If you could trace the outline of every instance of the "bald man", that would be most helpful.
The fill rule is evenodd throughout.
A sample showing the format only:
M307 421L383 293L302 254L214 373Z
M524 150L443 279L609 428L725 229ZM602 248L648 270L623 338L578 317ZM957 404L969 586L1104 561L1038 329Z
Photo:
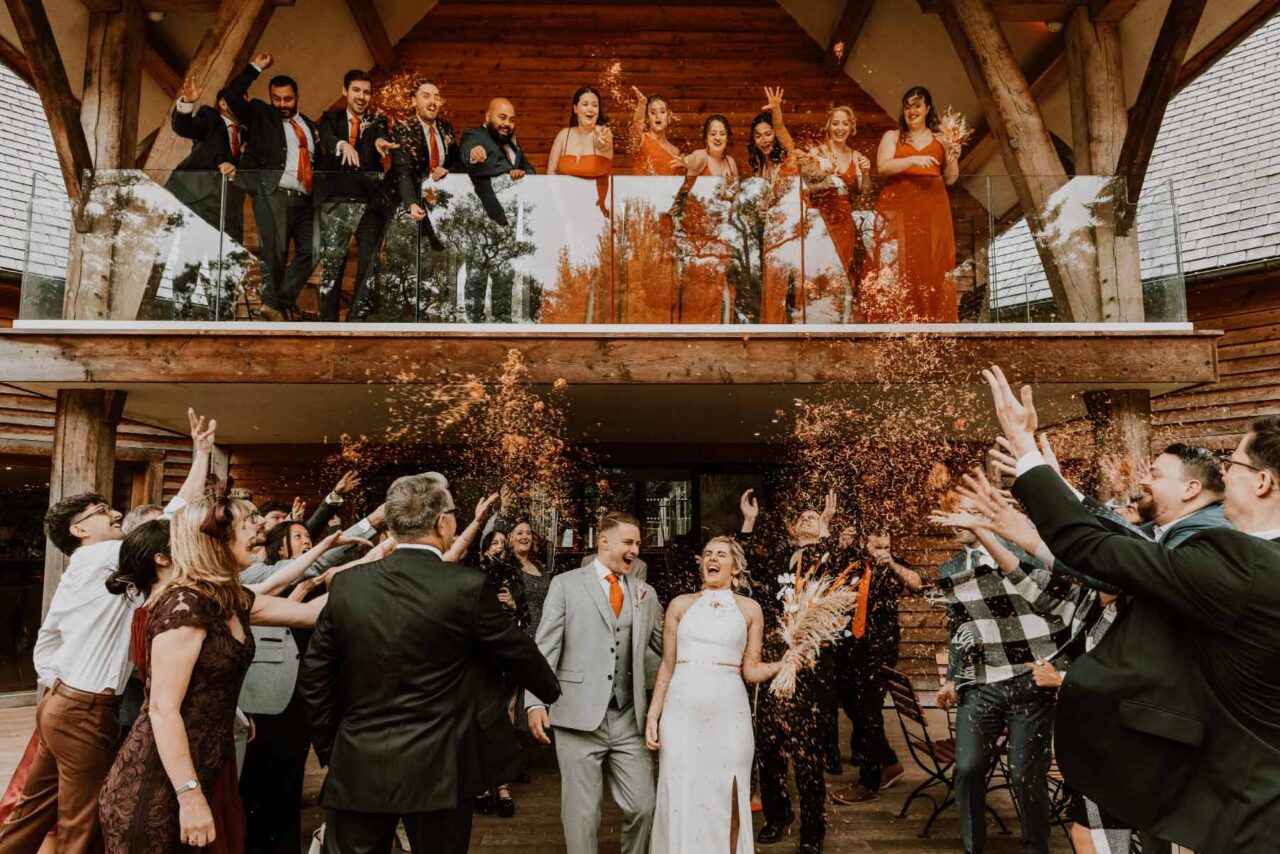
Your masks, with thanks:
M494 98L489 104L483 126L465 129L459 148L477 193L489 218L504 226L509 225L508 218L491 184L493 178L505 175L516 181L535 171L515 138L516 110L507 98ZM485 290L491 285L490 302L491 320L509 323L512 319L512 288L515 274L508 259L497 259L492 266L470 265L466 285L467 313L472 323L485 321ZM529 313L535 314L538 300L534 299Z

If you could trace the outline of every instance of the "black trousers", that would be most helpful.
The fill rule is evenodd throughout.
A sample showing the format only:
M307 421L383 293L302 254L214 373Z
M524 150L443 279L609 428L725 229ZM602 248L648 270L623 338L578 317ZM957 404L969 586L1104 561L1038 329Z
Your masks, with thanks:
M349 243L354 233L357 249L357 267L352 302L347 318L351 322L365 319L372 308L372 282L376 274L377 260L390 215L390 206L380 194L370 201L340 200L324 203L321 207L321 261L323 265L320 303L322 321L338 322L343 279L349 252Z
M247 746L239 787L246 814L246 854L297 854L301 849L301 802L306 761L310 747L309 724L302 701L296 691L288 706L278 715L253 715L256 736Z
M413 854L466 854L471 834L473 814L471 805L452 810L408 814L359 812L331 809L327 810L323 853L328 854L385 854L390 851L398 821L403 820Z
M788 759L794 771L800 804L800 839L802 843L821 844L825 836L825 810L824 747L832 670L828 653L824 653L817 667L799 671L795 696L786 700L769 692L767 684L761 686L758 699L756 736L762 805L767 824L781 824L792 810L787 783Z
M165 187L194 213L216 230L220 227L220 219L223 215L222 200L221 175L216 173L187 173L175 171ZM221 224L228 237L237 244L243 244L243 226L245 193L243 189L228 181L226 188L226 199L225 218ZM225 246L225 251L231 251L231 246Z
M985 801L988 772L995 760L995 743L1003 731L1008 728L1008 758L1012 787L1021 815L1022 844L1024 852L1049 852L1049 809L1046 776L1050 764L1055 692L1037 687L1028 673L994 684L971 685L961 689L956 724L955 796L966 854L979 854L984 850L986 826Z
M893 666L896 662L896 643L893 647L894 657L886 661L882 651L873 647L870 640L849 638L839 643L833 651L837 708L833 710L828 748L839 755L838 710L842 708L853 725L850 740L851 762L860 769L859 781L872 792L880 789L883 769L898 763L899 759L889 743L884 728L883 701L886 688L881 668L882 664Z
M310 195L278 188L254 194L253 205L264 269L262 300L268 307L278 310L293 308L315 265L314 246L314 210ZM290 243L293 248L293 260L287 260Z

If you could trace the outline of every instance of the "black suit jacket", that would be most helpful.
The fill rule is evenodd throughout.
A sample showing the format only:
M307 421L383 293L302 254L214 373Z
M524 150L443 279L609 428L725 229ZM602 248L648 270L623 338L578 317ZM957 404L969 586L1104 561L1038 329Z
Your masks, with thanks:
M414 114L394 128L395 141L400 147L393 151L393 171L400 201L407 207L422 199L422 182L428 177L430 170L430 147L420 120ZM451 173L462 172L463 164L452 125L445 120L437 118L436 122L439 132L438 143L441 148L440 164Z
M239 157L232 157L229 134L226 124L218 110L210 106L202 106L190 113L180 113L175 106L171 114L171 126L175 133L193 141L192 151L176 167L167 185L184 203L193 204L220 193L221 177L218 168L221 163L228 162L238 166Z
M322 173L317 175L315 192L317 201L338 200L369 201L379 193L387 193L392 185L385 181L381 160L376 148L377 140L393 140L384 116L367 116L359 133L355 147L360 160L360 167L345 165L337 153L337 143L349 141L350 129L346 108L340 109L325 111L318 124L318 132L323 153L320 161Z
M476 191L487 214L491 219L504 225L508 224L506 215L491 185L492 178L502 176L515 169L520 169L529 174L537 173L514 137L509 144L514 151L517 160L513 165L502 148L490 133L486 126L468 128L464 131L460 146L461 156L471 177ZM470 152L477 144L485 149L486 159L478 163L471 163Z
M1280 609L1280 545L1226 529L1203 531L1174 549L1114 532L1078 502L1050 467L1039 466L1020 477L1013 487L1055 557L1084 573L1125 590L1135 601L1091 653L1073 662L1060 692L1055 727L1058 762L1068 782L1126 823L1205 854L1280 851Z
M222 93L233 113L245 128L239 169L244 171L237 177L252 192L271 192L278 186L282 170L287 157L287 145L283 121L278 111L268 103L260 99L246 100L244 96L261 73L249 63L228 85ZM311 134L314 149L313 168L318 170L321 150L318 133L314 123L299 112L297 116Z
M503 678L551 701L560 695L559 681L531 638L513 625L484 572L444 561L431 551L400 549L381 561L347 570L334 579L330 601L319 617L305 657L298 686L311 718L313 739L320 760L330 767L319 800L325 807L364 812L423 812L457 808L462 801L519 775L519 747L507 711L509 692Z

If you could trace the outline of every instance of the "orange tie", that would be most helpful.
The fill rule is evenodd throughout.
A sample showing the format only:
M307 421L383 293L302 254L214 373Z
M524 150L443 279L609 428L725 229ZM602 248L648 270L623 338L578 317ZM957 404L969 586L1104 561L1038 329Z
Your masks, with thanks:
M295 120L291 119L289 123L296 135L299 149L298 156L298 170L297 175L298 179L308 193L312 192L313 175L310 154L305 133Z
M440 151L434 122L429 128L430 150L430 158L429 167L432 170L440 164Z
M238 124L233 123L228 126L230 138L230 145L231 155L233 159L238 158L240 151L240 144Z
M872 567L864 562L864 569L858 592L856 609L852 629L853 636L860 639L864 636L866 626L869 595L869 590L871 583Z
M359 118L354 116L351 119L351 123L349 143L353 148L356 146L359 134Z
M619 618L624 602L624 594L617 575L611 572L605 578L610 583L609 596L609 601L615 616Z

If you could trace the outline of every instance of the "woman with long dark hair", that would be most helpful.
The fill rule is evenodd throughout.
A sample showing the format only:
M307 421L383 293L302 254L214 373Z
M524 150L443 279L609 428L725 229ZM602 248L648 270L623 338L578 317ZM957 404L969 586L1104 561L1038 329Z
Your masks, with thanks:
M609 217L609 210L606 202L614 152L612 134L600 94L593 86L583 86L574 93L568 127L559 130L548 159L547 175L568 175L597 181L598 190L597 206L605 217Z
M874 323L909 322L957 322L958 304L952 275L955 265L955 243L952 217L946 186L955 182L959 174L959 145L943 145L939 119L928 90L917 85L903 93L898 128L885 133L878 148L877 171L887 179L877 204L876 251L878 272L874 285L865 288L861 299L864 321Z
M770 179L798 174L794 141L784 123L782 105L783 89L765 87L767 103L762 111L752 119L750 137L747 142L748 165L753 175Z

